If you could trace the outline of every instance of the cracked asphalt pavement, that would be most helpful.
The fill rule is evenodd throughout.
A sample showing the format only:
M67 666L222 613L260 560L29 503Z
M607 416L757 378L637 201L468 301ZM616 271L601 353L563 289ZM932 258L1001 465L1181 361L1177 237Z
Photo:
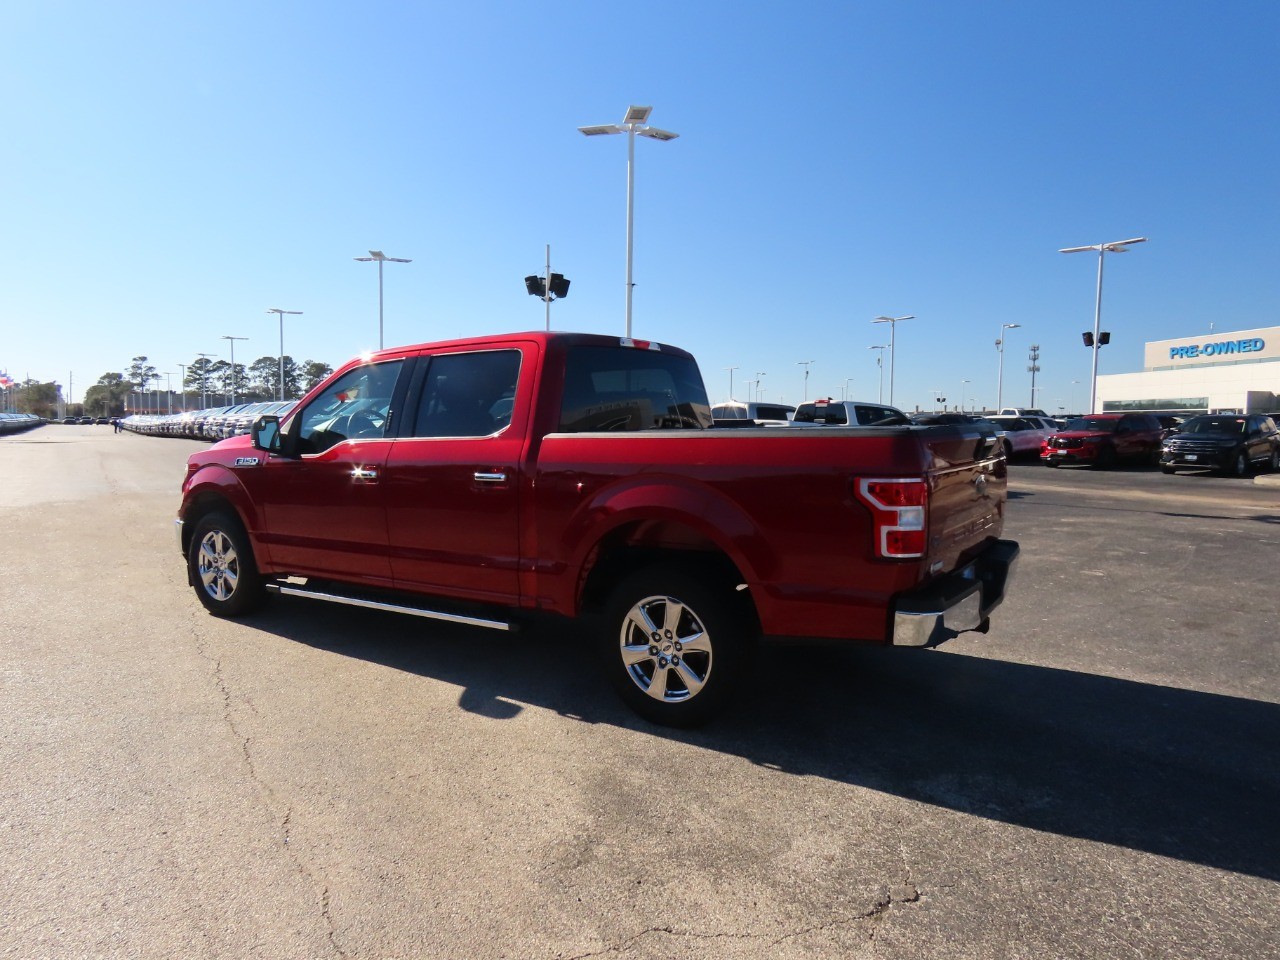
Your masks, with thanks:
M615 701L578 640L548 626L508 636L281 597L242 623L208 617L187 587L171 524L190 442L114 434L107 428L56 425L2 440L0 624L0 958L618 958L1231 958L1274 956L1280 932L1280 687L1275 562L1280 539L1280 486L1206 476L1013 467L1007 533L1024 545L1020 577L988 635L968 635L933 651L770 646L751 692L723 719L702 731L674 732L648 727Z

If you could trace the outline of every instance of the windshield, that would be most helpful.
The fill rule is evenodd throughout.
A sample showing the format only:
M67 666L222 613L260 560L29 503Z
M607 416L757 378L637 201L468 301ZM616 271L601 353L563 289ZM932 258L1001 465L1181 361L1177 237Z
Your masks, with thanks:
M1119 420L1094 417L1081 417L1068 420L1063 432L1102 432L1107 433L1114 432Z
M1191 419L1181 427L1180 433L1215 433L1236 434L1245 433L1246 418L1242 417L1205 416Z

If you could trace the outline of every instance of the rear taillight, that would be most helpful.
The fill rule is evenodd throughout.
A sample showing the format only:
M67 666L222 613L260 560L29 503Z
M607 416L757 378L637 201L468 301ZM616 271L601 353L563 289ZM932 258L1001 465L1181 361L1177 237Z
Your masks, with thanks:
M904 478L900 479L860 479L856 481L856 497L871 510L874 522L874 531L877 556L885 558L916 558L925 556L927 543L926 516L928 485L923 479Z

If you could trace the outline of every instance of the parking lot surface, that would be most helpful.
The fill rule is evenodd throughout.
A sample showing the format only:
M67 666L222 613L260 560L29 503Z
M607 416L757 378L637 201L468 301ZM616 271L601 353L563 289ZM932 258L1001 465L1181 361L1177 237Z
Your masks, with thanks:
M243 623L209 618L188 589L171 526L185 457L200 444L61 425L1 440L0 530L6 546L0 583L0 957L563 958L1256 958L1275 955L1280 930L1280 688L1275 559L1280 540L1280 486L1203 475L1012 466L1007 533L1024 548L1019 578L988 635L969 634L933 652L790 645L767 648L752 692L715 726L683 733L649 727L613 699L578 638L548 627L508 636L281 597Z

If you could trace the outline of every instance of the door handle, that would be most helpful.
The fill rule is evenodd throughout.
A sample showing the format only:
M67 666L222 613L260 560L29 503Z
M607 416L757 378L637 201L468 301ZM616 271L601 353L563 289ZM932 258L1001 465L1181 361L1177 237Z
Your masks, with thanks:
M376 468L356 466L352 469L351 474L353 480L360 481L375 481L378 477L378 471Z
M507 481L507 474L504 472L476 472L472 475L475 481L485 483L500 483Z

